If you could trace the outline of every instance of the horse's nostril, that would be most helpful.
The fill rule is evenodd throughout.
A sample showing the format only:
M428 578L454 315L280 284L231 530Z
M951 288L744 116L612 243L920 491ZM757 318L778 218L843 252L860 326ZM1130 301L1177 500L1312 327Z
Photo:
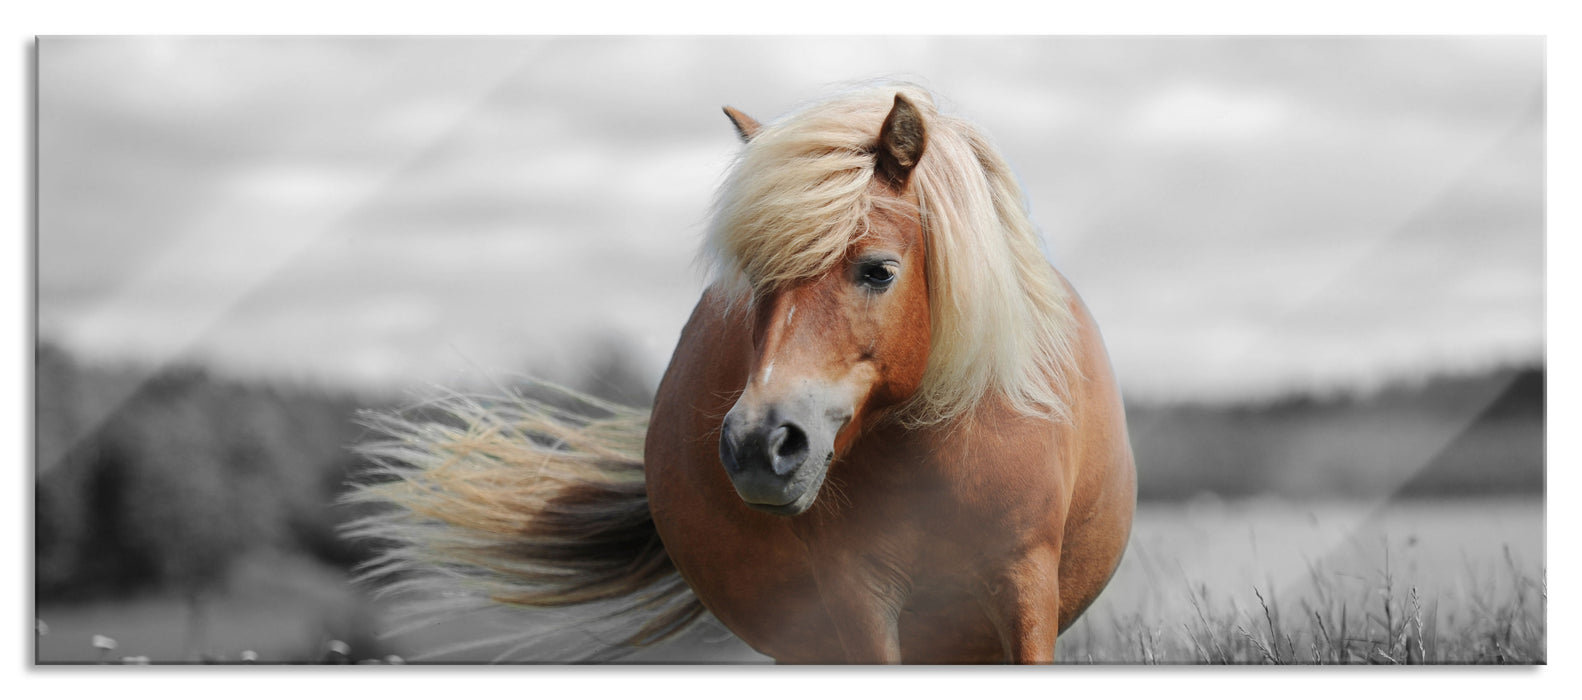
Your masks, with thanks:
M808 440L805 432L794 424L786 423L775 429L768 438L774 471L780 474L785 474L800 465L808 452Z

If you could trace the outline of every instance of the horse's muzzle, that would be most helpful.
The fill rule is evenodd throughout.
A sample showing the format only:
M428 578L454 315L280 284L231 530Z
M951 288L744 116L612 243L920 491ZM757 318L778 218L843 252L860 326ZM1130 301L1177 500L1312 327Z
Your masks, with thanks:
M835 431L823 421L814 422L796 417L779 407L770 407L758 416L749 415L756 412L738 405L727 414L721 428L720 459L738 494L749 507L779 515L798 515L811 506L825 477L832 456Z

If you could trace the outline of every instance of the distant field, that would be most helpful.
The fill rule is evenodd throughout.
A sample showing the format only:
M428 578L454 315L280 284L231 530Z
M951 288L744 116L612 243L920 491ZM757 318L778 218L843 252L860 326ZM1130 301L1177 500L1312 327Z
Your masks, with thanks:
M1542 663L1546 661L1546 603L1543 500L1513 498L1378 503L1201 500L1183 504L1143 504L1125 560L1106 593L1059 642L1058 659L1071 663ZM320 568L266 562L245 568L228 596L210 601L195 641L190 640L187 607L170 598L40 610L50 633L40 638L38 662L91 662L102 656L147 655L154 661L196 661L198 653L233 662L245 648L256 651L264 662L317 660L330 639L349 639L353 658L380 658L393 652L411 661L488 662L508 646L502 644L424 657L425 651L514 631L509 619L466 619L376 641L372 632L390 627L382 608L359 600ZM716 627L707 627L674 645L637 654L631 661L741 663L768 661ZM113 635L120 647L111 655L92 648L92 634Z

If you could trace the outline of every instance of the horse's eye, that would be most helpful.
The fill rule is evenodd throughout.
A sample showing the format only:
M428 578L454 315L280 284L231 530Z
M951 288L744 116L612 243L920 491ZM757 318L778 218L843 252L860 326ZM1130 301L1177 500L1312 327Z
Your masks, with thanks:
M888 287L895 279L895 274L889 266L883 263L864 263L860 268L860 277L864 284L875 289L882 290Z

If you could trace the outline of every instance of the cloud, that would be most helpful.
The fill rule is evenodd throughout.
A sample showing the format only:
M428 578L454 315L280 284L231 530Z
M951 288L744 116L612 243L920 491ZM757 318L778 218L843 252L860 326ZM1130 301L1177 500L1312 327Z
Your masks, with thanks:
M1053 258L1096 312L1126 390L1142 396L1250 395L1298 385L1364 385L1401 373L1542 352L1544 42L1523 38L568 37L556 38L50 38L40 44L40 321L42 332L94 357L205 358L240 372L308 374L364 383L447 378L470 368L574 364L588 337L634 338L656 374L699 292L700 273L692 264L711 194L738 147L718 107L729 103L767 121L841 83L886 76L914 78L939 91L945 105L981 123L1016 169Z
M1137 106L1125 128L1146 144L1168 146L1181 144L1211 147L1230 142L1234 144L1263 140L1291 116L1290 104L1274 96L1255 92L1238 92L1211 85L1185 83L1167 86Z

